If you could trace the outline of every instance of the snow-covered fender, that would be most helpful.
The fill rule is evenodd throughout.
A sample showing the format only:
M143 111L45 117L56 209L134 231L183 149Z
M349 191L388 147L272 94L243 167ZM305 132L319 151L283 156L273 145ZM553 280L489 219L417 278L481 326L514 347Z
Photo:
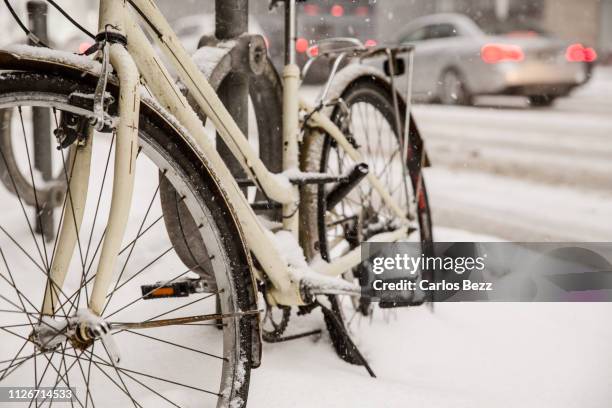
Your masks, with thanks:
M101 67L100 63L89 58L71 53L22 45L16 45L0 49L0 71L14 71L46 73L80 81L87 86L94 87L97 83ZM143 97L141 101L141 109L142 114L149 116L165 131L175 133L177 137L191 143L189 135L183 135L172 116L166 112L156 103L149 98ZM261 363L262 345L260 320L253 326L252 341L252 367L257 368ZM248 296L250 304L248 310L258 310L256 282L251 264L250 273L251 282ZM118 83L117 78L111 75L109 79L108 90L115 93L118 89ZM227 208L234 220L239 220L228 201ZM208 168L207 173L214 177L214 172ZM241 234L239 223L236 221L237 230ZM248 251L245 247L245 253L251 263ZM220 192L223 193L223 189L217 184ZM194 151L199 150L194 145ZM177 249L177 255L181 255Z

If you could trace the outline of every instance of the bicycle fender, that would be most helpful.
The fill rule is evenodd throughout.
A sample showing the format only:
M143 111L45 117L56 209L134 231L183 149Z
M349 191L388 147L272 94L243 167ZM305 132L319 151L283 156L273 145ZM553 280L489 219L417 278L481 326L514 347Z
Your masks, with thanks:
M391 92L391 85L386 75L381 71L371 66L359 64L350 64L339 71L334 79L327 96L326 100L333 100L339 98L350 85L360 80L373 80ZM410 134L413 150L412 154L416 157L423 157L423 160L418 163L419 167L429 167L431 166L420 131L411 113L410 126ZM398 94L399 107L402 111L406 109L406 103L404 97ZM334 106L324 108L322 112L328 116L332 114Z

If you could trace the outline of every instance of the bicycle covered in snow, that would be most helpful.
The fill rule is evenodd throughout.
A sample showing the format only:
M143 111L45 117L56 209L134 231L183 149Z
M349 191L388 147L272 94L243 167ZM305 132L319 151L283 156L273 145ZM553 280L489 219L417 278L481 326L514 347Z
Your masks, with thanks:
M250 369L261 364L261 337L275 342L282 338L292 306L304 313L321 308L335 349L344 360L370 368L352 340L348 326L355 315L370 315L374 307L359 289L360 243L418 240L426 252L432 240L431 218L421 169L426 161L422 142L407 105L383 73L356 62L339 70L344 61L386 55L392 80L399 65L397 56L411 48L366 47L354 40L338 39L318 43L317 55L335 58L331 76L315 106L298 98L301 73L295 62L295 0L285 0L287 63L282 74L282 173L272 173L251 147L207 80L214 69L202 70L187 53L154 3L146 0L100 0L99 32L86 57L39 47L15 46L0 51L0 104L3 138L14 143L0 151L0 174L12 193L3 195L0 250L0 307L3 354L0 369L1 386L35 383L34 387L72 387L85 392L75 396L76 405L188 406L193 405L241 406L247 402ZM31 164L32 108L49 110L57 147L53 177L42 178ZM209 128L219 134L248 177L236 180L217 151ZM262 37L247 37L251 65L268 64ZM34 205L36 220L44 209L58 213L52 234L48 224L38 223L40 231L33 227L27 205ZM151 44L150 37L181 80L178 86ZM243 188L254 186L263 202L246 199ZM278 217L265 218L255 212L261 208L275 210ZM209 62L206 48L195 56ZM266 314L260 314L260 297L265 304ZM427 299L415 298L410 304L420 304Z

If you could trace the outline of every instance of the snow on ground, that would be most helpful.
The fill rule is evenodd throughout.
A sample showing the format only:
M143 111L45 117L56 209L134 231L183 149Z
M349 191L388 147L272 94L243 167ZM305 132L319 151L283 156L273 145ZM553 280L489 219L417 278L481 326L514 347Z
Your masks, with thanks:
M612 328L606 324L612 308L609 304L471 304L438 304L433 314L426 308L398 310L394 321L387 323L377 318L372 324L366 322L360 327L363 337L361 346L379 378L371 379L363 368L348 365L337 358L325 338L316 343L308 338L283 344L265 345L263 367L253 372L250 403L256 407L458 407L580 407L584 408L607 407L612 396L612 382L610 376Z
M363 368L346 364L335 356L326 335L318 341L308 338L285 343L265 345L263 366L252 374L250 405L257 407L454 407L556 407L578 407L585 408L608 407L612 396L611 351L612 326L608 325L612 304L489 303L459 303L455 304L436 304L433 312L425 307L394 310L386 319L380 314L371 321L361 321L357 329L360 347L379 378L371 379ZM452 229L436 229L438 240L493 241L495 237L475 235ZM314 327L324 327L318 311L308 318L295 317L290 332L295 333Z

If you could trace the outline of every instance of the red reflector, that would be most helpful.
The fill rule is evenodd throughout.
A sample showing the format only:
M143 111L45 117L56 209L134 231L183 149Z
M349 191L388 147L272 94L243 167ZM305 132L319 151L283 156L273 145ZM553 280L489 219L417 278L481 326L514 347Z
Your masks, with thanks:
M318 15L320 10L318 5L312 4L308 4L304 5L304 11L307 15L312 16L316 16Z
M307 53L309 57L314 58L318 56L319 54L319 49L318 45L314 45L308 49Z
M524 53L521 47L515 45L503 44L487 44L482 47L481 52L481 58L486 63L493 64L505 61L514 61L516 62L524 60Z
M84 42L80 44L78 48L78 52L81 54L85 53L93 44L93 43Z
M369 14L369 7L364 6L360 6L355 9L355 15L359 16L360 17L367 17Z
M342 17L344 14L344 7L340 5L335 5L331 8L330 12L332 16L337 17Z
M173 295L174 295L174 289L171 287L160 287L152 292L150 295L152 297L169 297Z
M303 53L307 51L309 46L308 42L309 41L304 38L298 38L296 42L296 51L300 53Z
M374 47L378 45L377 41L372 39L369 39L365 41L365 47Z

